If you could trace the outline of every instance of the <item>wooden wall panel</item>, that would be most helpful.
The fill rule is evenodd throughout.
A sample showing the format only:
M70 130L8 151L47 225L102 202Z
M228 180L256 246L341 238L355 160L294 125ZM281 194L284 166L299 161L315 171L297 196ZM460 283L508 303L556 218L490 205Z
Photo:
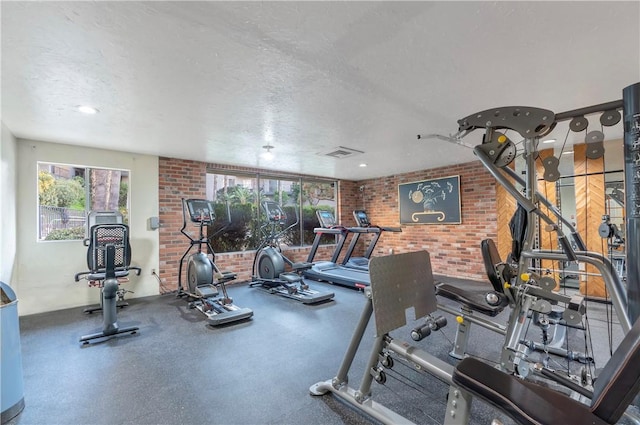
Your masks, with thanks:
M588 250L601 253L603 240L597 232L605 210L604 159L586 159L586 144L574 146L574 167L575 175L576 209L577 229L584 240ZM595 267L586 264L587 276L580 276L580 290L581 294L593 297L606 297L605 283Z

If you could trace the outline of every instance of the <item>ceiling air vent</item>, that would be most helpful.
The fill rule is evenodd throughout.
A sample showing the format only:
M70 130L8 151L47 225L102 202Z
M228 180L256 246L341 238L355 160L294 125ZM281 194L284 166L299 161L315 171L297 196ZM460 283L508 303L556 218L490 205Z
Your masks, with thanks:
M337 146L339 147L334 148L327 152L322 153L318 154L335 158L340 159L350 157L360 154L362 154L365 152L354 149L341 146Z

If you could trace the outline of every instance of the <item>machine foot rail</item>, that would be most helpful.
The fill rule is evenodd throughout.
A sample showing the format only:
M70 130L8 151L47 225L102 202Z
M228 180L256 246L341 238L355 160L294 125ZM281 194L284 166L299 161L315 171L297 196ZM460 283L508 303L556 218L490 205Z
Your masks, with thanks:
M89 344L89 341L102 338L107 338L121 334L128 333L132 334L136 334L140 327L128 327L124 328L120 328L114 332L106 333L104 331L91 334L83 336L78 340L84 344Z
M213 326L217 326L251 318L253 315L253 311L248 308L238 308L235 310L233 310L222 313L208 315L207 321L209 325Z

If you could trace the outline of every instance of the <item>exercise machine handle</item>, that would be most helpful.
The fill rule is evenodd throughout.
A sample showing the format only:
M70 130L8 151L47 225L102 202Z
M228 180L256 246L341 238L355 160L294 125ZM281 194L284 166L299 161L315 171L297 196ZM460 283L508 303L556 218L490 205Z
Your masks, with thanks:
M555 371L542 366L541 364L536 364L534 370L538 372L544 376L570 389L575 391L584 396L589 398L593 398L593 393L584 387L575 382L566 376L562 375Z
M580 235L573 224L564 217L555 205L554 205L538 191L536 191L537 199L545 205L549 211L551 211L563 225L567 227L576 246L578 251L586 251L586 246ZM515 171L508 167L503 168L504 173L505 172L518 183L523 186L527 186L525 182Z
M561 235L558 240L569 261L577 261L577 257L575 252L568 240L568 239L565 235Z

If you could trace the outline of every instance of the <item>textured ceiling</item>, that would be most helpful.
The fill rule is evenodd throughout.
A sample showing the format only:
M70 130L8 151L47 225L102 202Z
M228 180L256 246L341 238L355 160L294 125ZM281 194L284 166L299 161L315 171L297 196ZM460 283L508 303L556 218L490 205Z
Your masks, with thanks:
M474 160L471 150L436 139L418 142L416 133L449 135L457 131L457 120L475 112L499 106L526 105L562 111L620 99L622 88L640 80L640 2L112 2L2 2L2 121L18 137L143 153L357 180ZM341 145L364 152L344 159L323 156ZM75 111L76 105L91 104L101 111L88 117ZM259 157L266 143L273 145L274 160ZM621 137L622 129L610 128L607 137ZM471 144L479 142L480 132L464 140ZM558 139L565 139L560 127Z

